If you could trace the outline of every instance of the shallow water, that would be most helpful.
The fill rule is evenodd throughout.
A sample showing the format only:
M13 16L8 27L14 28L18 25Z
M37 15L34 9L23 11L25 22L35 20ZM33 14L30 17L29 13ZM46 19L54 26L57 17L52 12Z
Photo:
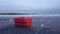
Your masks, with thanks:
M15 27L14 22L12 21L11 22L7 22L5 23L5 22L2 22L0 21L0 34L60 34L60 17L35 17L36 18L32 17L33 19L32 25L34 27L36 26L37 28L40 27L41 24L44 24L44 25L51 27L51 29L41 30L40 28L38 31L37 30L33 31L32 29L29 28L18 28L18 27ZM37 33L36 33L37 32Z
M10 28L2 29L0 30L0 34L36 34L37 31L37 34L60 34L60 32L58 31L52 30L48 30L50 29L45 30L33 31L32 29L28 28L19 28L15 27L17 28Z

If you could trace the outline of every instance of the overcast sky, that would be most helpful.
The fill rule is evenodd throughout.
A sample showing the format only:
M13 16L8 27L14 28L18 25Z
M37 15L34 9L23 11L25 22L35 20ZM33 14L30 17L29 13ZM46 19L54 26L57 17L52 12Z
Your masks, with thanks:
M59 3L60 0L4 0L0 0L0 9L47 9L56 8L60 5L60 1Z
M20 9L57 9L57 8L60 8L60 0L0 0L0 13L3 12L5 13L5 12L18 12L18 13L23 11L19 11ZM10 10L19 9L18 11L15 10L15 11L10 11ZM3 10L1 11L1 9ZM7 11L5 11L6 9ZM24 11L23 12L24 12Z

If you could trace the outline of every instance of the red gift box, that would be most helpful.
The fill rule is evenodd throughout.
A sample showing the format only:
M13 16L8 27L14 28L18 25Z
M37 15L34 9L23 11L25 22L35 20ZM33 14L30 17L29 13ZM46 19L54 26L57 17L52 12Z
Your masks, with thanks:
M15 26L22 27L31 27L32 25L32 18L24 17L16 17L18 18L14 18Z

